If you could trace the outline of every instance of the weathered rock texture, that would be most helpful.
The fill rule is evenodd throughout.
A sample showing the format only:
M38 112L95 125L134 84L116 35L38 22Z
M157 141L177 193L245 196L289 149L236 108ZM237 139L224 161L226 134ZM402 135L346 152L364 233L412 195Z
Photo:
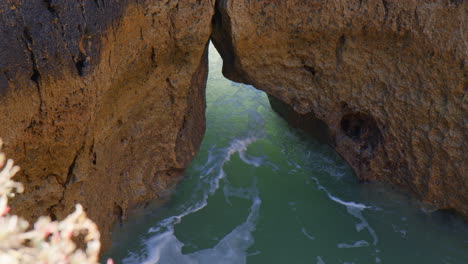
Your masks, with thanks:
M362 180L385 180L405 187L417 194L420 199L441 208L453 208L468 218L468 180L466 150L467 129L465 121L467 110L466 98L467 80L467 2L442 0L393 0L371 1L335 0L331 1L311 0L297 0L279 1L223 0L217 2L213 39L225 62L223 73L232 80L251 84L271 95L276 106L286 103L295 113L283 108L283 114L297 120L303 117L302 126L308 126L305 120L318 124L322 120L335 148L351 165Z
M211 32L214 1L201 0L147 0L137 1L91 0L74 1L60 0L1 0L0 6L0 135L6 143L5 150L23 169L17 179L25 184L25 193L13 201L13 212L31 219L48 214L59 218L69 213L77 202L82 203L90 217L99 224L105 242L114 219L125 217L128 207L162 194L175 183L198 148L204 132L204 93L207 70L207 45Z

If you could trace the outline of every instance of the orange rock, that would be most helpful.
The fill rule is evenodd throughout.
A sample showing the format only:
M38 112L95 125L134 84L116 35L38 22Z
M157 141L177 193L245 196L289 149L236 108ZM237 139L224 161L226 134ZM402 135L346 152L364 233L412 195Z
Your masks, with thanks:
M227 0L218 2L213 35L213 40L225 62L223 69L226 76L233 80L251 84L269 94L294 125L312 129L316 125L327 134L334 147L349 163L362 181L384 180L404 187L416 194L418 198L438 208L452 208L468 218L468 180L466 151L467 131L465 121L467 109L465 101L467 85L466 13L468 6L467 1L398 1L394 0L372 1L335 0L331 1L304 0L276 1Z
M124 218L129 207L161 195L178 181L200 144L205 128L204 112L205 106L204 92L207 72L207 46L211 32L211 21L214 10L212 1L185 0L107 1L15 1L0 3L0 134L5 142L5 151L23 168L16 179L24 183L26 191L12 203L12 211L31 220L47 214L60 218L73 211L75 203L81 203L92 220L98 224L105 244L109 241L109 231L115 219Z

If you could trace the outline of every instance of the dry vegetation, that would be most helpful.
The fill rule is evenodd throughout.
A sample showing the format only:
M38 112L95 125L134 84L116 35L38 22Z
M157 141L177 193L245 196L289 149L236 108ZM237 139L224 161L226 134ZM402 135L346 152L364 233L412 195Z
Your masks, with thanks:
M7 161L5 154L1 152L2 142L0 138L0 263L8 263L12 264L21 263L35 263L54 264L58 263L83 264L98 263L100 247L100 234L95 223L88 218L81 205L77 203L75 212L68 216L63 221L51 221L50 217L46 216L40 217L34 225L30 227L27 221L18 216L9 214L10 208L8 205L8 199L14 197L16 193L23 193L23 184L13 181L12 177L19 171L19 167L14 165L13 160L9 159ZM78 247L73 240L73 238L84 237L85 244L83 249ZM108 260L108 264L113 262Z

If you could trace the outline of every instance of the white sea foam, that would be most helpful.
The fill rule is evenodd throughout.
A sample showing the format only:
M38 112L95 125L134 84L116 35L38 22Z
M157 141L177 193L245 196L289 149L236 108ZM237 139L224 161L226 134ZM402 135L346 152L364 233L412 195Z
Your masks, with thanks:
M256 141L256 137L248 137L243 139L237 139L232 142L229 147L221 151L210 150L206 164L201 169L201 180L197 189L194 193L194 198L190 200L190 204L187 204L181 207L180 214L171 216L159 222L157 226L150 228L148 232L154 235L144 242L146 249L146 253L131 253L122 262L127 264L142 263L146 264L165 263L189 263L209 263L209 260L216 259L218 263L245 263L247 255L247 249L252 245L254 240L251 233L255 230L255 222L258 217L261 201L255 188L239 188L229 187L224 189L227 194L247 198L253 200L249 215L244 223L240 224L221 240L215 247L199 251L186 255L182 254L182 248L184 244L178 240L174 233L174 226L182 221L185 216L192 214L202 209L207 206L208 197L212 195L219 189L221 180L227 176L222 167L235 153L244 154L250 144ZM255 163L248 159L247 163L255 166Z
M377 245L378 241L377 235L375 231L369 224L362 214L365 209L373 209L373 207L364 205L364 204L353 202L347 202L342 200L337 197L333 196L325 187L321 185L317 178L311 177L316 183L319 189L325 192L329 198L333 201L346 207L348 213L357 218L362 222L357 223L355 227L358 232L363 231L361 230L367 229L369 233L373 239L373 245Z
M246 137L248 138L240 139L235 139L230 145L227 149L228 150L227 155L224 162L223 163L230 160L231 156L235 153L240 153L240 154L244 153L247 149L248 146L257 140L257 138L255 137Z
M368 242L364 240L359 240L361 241L356 241L355 243L351 244L341 243L336 246L339 248L354 248L365 247L369 246L369 244Z
M235 187L229 184L225 184L223 188L223 192L225 199L228 204L232 205L231 200L230 202L230 197L234 197L246 199L251 199L253 193L255 193L258 191L253 187L245 188L239 187ZM254 181L253 186L256 186L256 181L254 178Z
M365 209L372 208L360 203L356 203L351 201L352 202L347 202L340 199L332 195L327 191L327 193L330 199L334 201L347 207L348 208L354 208L359 210L363 210Z
M311 240L315 240L316 238L308 233L305 228L302 228L301 230L304 235Z
M317 256L317 264L325 264L325 263L321 257L322 256Z
M250 212L245 222L237 226L216 245L212 248L202 250L189 254L184 255L182 252L183 243L176 238L173 228L165 232L156 235L145 242L147 251L147 255L141 255L133 254L124 259L123 263L130 264L138 263L147 264L165 263L169 264L188 263L186 264L205 263L211 263L215 259L217 263L236 264L246 263L246 259L248 255L247 250L255 241L252 234L256 227L256 221L258 218L261 201L259 197L255 196L252 201Z
M256 226L256 219L258 218L261 201L258 196L254 197L250 212L245 222L238 226L220 241L214 248L202 250L191 254L188 256L194 257L198 262L195 263L212 263L215 259L217 263L238 264L246 263L247 254L247 249L255 242L252 234Z
M255 167L258 167L263 164L263 158L261 157L255 157L244 152L239 152L239 157L247 164L251 165Z

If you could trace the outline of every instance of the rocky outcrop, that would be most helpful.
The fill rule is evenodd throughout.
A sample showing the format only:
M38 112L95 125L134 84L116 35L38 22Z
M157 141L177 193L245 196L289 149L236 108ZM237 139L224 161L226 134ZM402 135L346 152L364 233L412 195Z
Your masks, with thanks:
M0 2L0 135L6 143L4 151L23 168L17 179L25 184L26 192L14 201L13 212L31 219L47 214L60 218L73 210L75 202L81 203L92 220L98 222L106 244L110 228L115 219L124 218L128 207L161 195L176 182L198 148L204 132L204 93L207 71L207 45L211 32L214 1L186 0L154 0L132 1L98 0L69 1L49 0L39 1L13 0Z
M269 94L274 106L297 126L319 127L321 131L327 131L330 142L349 163L363 181L384 180L410 189L422 200L439 208L453 208L468 218L468 178L466 156L467 131L465 122L467 106L466 101L467 77L466 14L468 6L466 1L431 0L419 1L414 0L404 1L391 0L369 1L335 0L331 1L303 0L278 1L222 0L217 3L213 41L225 61L223 73L232 80L251 84Z
M273 107L294 125L323 137L348 161L363 181L385 180L412 190L421 199L440 208L453 208L468 217L468 184L467 163L464 153L467 135L465 122L467 78L466 60L466 1L431 0L333 1L218 0L215 14L214 0L148 0L134 1L94 0L72 1L48 0L39 1L12 0L0 2L0 135L5 141L5 152L23 167L17 179L25 184L26 192L14 201L13 212L31 219L47 214L59 218L69 213L77 202L81 203L92 219L99 224L106 245L110 228L115 219L124 218L129 207L162 195L176 183L198 148L204 131L204 93L207 71L207 43L210 36L224 59L224 74L232 80L252 84L268 93Z

